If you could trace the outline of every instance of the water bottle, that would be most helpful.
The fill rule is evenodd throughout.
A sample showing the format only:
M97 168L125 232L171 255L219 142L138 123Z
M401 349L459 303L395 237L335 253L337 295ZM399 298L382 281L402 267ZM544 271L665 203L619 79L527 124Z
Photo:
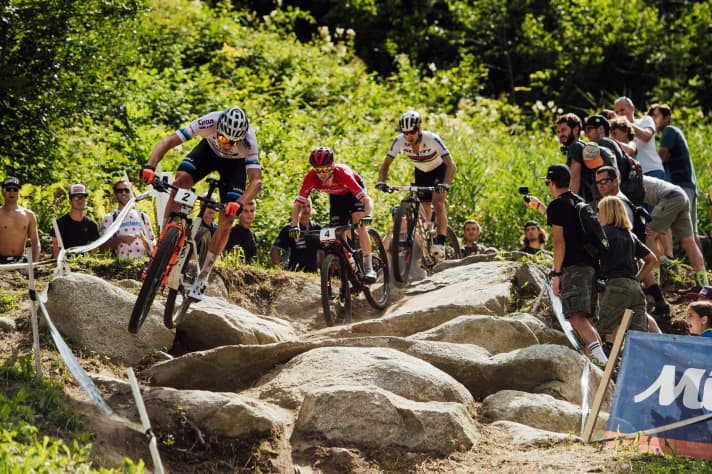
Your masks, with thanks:
M350 252L346 251L347 259L350 265L354 272L356 272L356 264L355 260L353 256Z

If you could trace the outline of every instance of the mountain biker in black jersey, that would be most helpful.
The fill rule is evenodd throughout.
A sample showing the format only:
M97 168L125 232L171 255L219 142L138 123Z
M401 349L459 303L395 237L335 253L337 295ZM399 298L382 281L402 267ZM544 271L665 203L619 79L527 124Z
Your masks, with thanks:
M228 203L224 211L220 216L217 229L210 242L204 265L189 294L189 298L198 301L202 299L208 278L217 258L223 250L228 240L231 228L236 216L241 212L243 205L254 199L260 191L262 182L260 164L258 158L258 146L255 133L242 109L235 106L222 111L214 111L195 120L163 139L155 146L146 165L141 171L140 178L150 184L155 176L155 168L168 151L186 141L197 136L203 137L201 141L184 159L179 166L175 176L174 185L187 190L214 170L220 173L220 200ZM171 198L166 209L166 217L181 207ZM248 179L250 185L245 187Z

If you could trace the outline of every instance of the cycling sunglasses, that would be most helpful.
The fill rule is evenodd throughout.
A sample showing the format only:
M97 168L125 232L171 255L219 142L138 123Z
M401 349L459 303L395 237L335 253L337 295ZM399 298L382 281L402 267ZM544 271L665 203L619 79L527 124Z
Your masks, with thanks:
M236 140L232 140L220 134L218 134L218 141L222 144L229 144L232 146L234 146L237 142Z

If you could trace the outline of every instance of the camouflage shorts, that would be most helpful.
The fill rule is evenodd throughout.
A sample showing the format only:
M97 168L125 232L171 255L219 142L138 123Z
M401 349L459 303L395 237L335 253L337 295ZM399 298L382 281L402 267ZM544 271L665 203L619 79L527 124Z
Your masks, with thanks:
M562 304L563 314L568 318L571 314L578 313L584 313L595 318L597 295L594 282L595 278L595 268L585 265L571 265L563 268L560 280L560 297Z
M633 312L633 316L631 320L630 329L634 330L648 332L648 326L646 310L645 296L641 287L637 280L629 278L615 278L607 281L605 292L601 298L599 312L599 319L596 324L596 328L600 334L613 334L621 322L625 309L630 308Z

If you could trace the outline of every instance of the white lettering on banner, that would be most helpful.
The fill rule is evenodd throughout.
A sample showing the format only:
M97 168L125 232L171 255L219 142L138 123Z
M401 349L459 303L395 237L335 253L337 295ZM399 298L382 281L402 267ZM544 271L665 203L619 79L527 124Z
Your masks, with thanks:
M664 365L657 379L646 389L642 392L634 396L634 402L637 403L643 402L659 390L659 396L658 403L662 406L666 406L670 405L683 393L682 402L687 409L698 409L703 408L707 410L712 410L712 372L711 370L704 385L704 396L700 402L702 377L705 375L706 369L694 368L687 368L677 384L675 382L675 372L676 366L672 365Z

